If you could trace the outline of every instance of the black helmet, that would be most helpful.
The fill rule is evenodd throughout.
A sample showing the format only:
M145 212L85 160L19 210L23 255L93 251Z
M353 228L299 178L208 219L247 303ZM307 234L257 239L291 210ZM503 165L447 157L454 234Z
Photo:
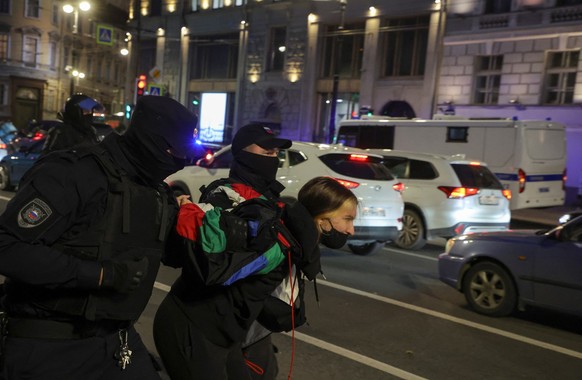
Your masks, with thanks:
M104 107L96 100L86 95L78 93L67 99L62 114L63 121L72 125L73 126L84 126L88 127L92 125L93 121L93 113L100 113L104 112Z

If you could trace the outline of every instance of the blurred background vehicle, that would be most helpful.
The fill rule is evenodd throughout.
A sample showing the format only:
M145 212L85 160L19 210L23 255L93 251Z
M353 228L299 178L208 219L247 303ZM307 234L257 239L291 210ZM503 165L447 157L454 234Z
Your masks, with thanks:
M34 163L41 153L46 137L43 133L38 132L34 137L20 137L14 140L12 147L13 151L5 156L0 161L0 190L12 190L16 188L21 178Z
M461 235L447 241L445 252L438 257L439 279L463 293L469 305L478 313L491 316L502 316L509 315L517 308L522 310L529 305L552 309L582 316L582 236L582 216L579 216L548 231L538 230L519 230Z
M5 156L8 152L10 144L13 139L17 137L18 133L17 129L11 121L0 122L0 159Z
M381 149L368 149L369 152L384 156L383 162L396 178L405 185L402 194L405 205L402 230L394 243L401 248L415 250L422 248L429 239L440 237L448 238L464 233L507 230L511 219L510 204L511 192L504 189L501 183L484 162L466 160L464 155L445 155Z
M348 240L348 246L352 252L363 255L372 253L382 248L387 241L397 238L402 225L403 201L400 193L402 186L382 163L382 157L358 149L333 145L299 142L293 142L292 148L279 151L280 163L277 178L286 188L282 196L292 200L296 199L299 190L307 181L316 176L326 175L334 178L354 192L359 200L358 214L354 223L355 235ZM166 182L173 188L176 194L189 194L195 202L199 199L201 187L209 184L216 179L228 177L229 171L233 157L229 146L222 149L209 159L200 159L197 165L189 166L167 178Z
M53 127L57 127L63 123L59 120L43 120L34 124L27 135L14 138L10 143L8 147L8 153L0 159L0 190L12 190L17 188L19 182L22 177L33 165L40 155L45 142L48 130ZM98 140L102 141L106 136L115 130L109 125L104 123L93 123L97 132Z

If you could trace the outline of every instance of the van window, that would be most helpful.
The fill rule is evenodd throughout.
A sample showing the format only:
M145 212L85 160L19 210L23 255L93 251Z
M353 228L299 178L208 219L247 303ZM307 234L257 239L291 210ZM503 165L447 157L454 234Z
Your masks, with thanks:
M394 147L394 126L362 125L360 126L341 126L338 133L337 143L344 144L342 145L366 149L380 148L391 149Z
M527 152L530 158L542 160L545 159L560 159L564 158L564 134L562 130L538 129L525 129L525 140Z
M360 179L389 180L393 180L394 178L390 172L382 163L380 158L376 157L368 157L368 159L364 161L350 159L350 154L332 153L334 154L328 154L318 157L322 162L332 170L342 175L348 176Z
M462 164L452 164L451 166L457 175L463 187L466 187L484 189L497 189L501 190L503 187L498 179L486 166Z

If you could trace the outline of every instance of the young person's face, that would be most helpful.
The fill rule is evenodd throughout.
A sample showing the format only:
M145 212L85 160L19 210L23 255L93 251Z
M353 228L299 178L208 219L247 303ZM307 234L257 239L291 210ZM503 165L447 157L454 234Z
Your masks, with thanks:
M350 235L354 235L354 219L356 218L357 204L348 200L338 209L332 212L324 214L316 219L316 222L320 230L324 232L330 231L333 226L338 232Z

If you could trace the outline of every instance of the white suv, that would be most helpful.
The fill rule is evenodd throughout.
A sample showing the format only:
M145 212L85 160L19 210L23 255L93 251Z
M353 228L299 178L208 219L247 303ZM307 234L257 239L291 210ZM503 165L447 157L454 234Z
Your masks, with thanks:
M500 182L484 163L465 159L464 155L455 155L451 156L423 153L392 150L368 149L370 153L381 154L384 158L384 163L394 176L405 185L402 195L405 203L403 219L403 228L395 244L404 249L421 249L426 243L427 239L438 237L448 238L462 233L508 230L511 215L509 206L510 190L504 190Z
M329 176L337 179L356 194L359 200L358 215L354 222L355 234L348 242L348 246L352 252L363 255L371 253L383 247L384 243L397 238L402 227L403 201L400 193L402 186L391 174L382 163L382 157L368 153L363 150L341 146L300 142L293 142L292 147L279 152L280 163L277 178L285 187L282 196L296 199L299 189L310 179L317 176ZM220 150L210 160L202 159L194 166L189 166L167 178L166 181L176 193L190 194L195 202L199 199L201 187L209 184L216 179L228 177L230 165L233 160L229 145Z

